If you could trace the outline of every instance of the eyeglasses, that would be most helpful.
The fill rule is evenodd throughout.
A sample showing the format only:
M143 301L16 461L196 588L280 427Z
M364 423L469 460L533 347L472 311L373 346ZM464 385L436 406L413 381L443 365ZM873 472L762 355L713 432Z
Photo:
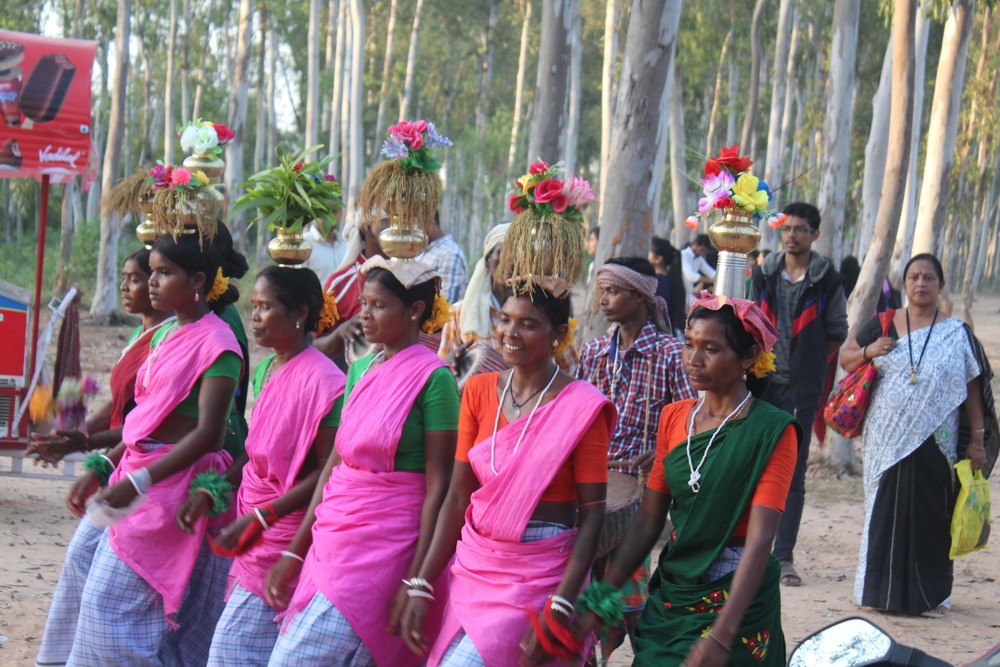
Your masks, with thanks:
M813 230L809 227L805 226L787 227L789 226L781 226L780 230L782 234L791 235L804 235L812 233Z

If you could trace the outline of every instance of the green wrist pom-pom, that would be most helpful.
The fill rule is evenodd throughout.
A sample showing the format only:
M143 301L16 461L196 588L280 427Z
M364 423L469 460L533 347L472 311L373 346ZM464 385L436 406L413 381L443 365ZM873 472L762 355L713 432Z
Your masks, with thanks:
M217 516L229 509L231 505L231 499L233 491L233 486L225 477L213 470L198 475L191 481L190 493L195 494L202 490L209 493L212 499L212 509L208 511L209 516Z
M99 482L102 487L107 486L110 477L114 470L114 467L110 460L104 455L99 453L93 453L84 461L84 468L93 473L98 477Z
M590 611L600 618L605 627L616 627L621 621L624 614L624 605L620 591L609 583L605 581L592 581L578 601L578 607L582 612Z

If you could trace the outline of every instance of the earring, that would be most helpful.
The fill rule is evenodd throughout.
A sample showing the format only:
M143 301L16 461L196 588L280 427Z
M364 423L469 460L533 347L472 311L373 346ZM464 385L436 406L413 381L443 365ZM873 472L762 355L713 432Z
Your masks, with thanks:
M410 321L416 321L417 318L416 315L412 315L410 319L412 320Z
M557 339L552 342L552 346L553 348L557 347L560 341Z
M195 303L200 302L200 298L199 291L197 290L195 290L194 297L194 301L197 302Z
M747 373L745 372L743 372L741 378L742 381L745 382L747 381Z
M296 329L300 329L301 327L301 322L297 321L296 322L295 327Z

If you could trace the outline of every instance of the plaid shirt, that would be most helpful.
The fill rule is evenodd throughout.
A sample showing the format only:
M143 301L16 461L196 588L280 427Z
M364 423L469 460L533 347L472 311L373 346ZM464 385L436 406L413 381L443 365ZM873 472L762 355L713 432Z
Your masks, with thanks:
M613 399L618 415L617 425L609 446L609 461L619 461L632 459L654 448L660 412L670 402L697 397L683 369L681 359L682 344L670 334L658 331L654 322L647 322L632 346L625 352ZM577 379L585 379L599 389L605 396L612 397L612 382L615 362L611 352L618 325L613 325L610 333L590 341L582 351L576 375ZM638 466L620 468L624 472L638 477ZM642 442L645 431L648 442Z
M435 269L442 279L441 291L449 303L455 303L461 299L465 291L467 279L467 266L465 257L463 252L451 235L447 234L436 240L429 243L425 251L414 259Z

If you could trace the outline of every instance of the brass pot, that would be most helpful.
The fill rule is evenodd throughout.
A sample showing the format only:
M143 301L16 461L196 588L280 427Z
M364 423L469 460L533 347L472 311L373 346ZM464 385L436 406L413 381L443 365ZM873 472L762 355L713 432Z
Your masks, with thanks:
M272 260L280 266L289 267L300 267L311 255L312 247L309 241L305 240L302 229L291 231L279 226L276 230L276 236L267 245L267 251Z
M743 209L737 208L723 209L720 219L709 228L709 236L715 248L721 251L741 253L748 253L754 249L760 241L761 233L757 226L753 224L753 217L751 213Z
M141 198L137 203L136 208L142 215L142 221L136 226L135 233L138 239L144 246L147 250L151 250L153 244L160 235L152 219L153 206L151 198Z
M378 234L379 244L384 252L390 257L401 259L412 259L424 252L428 243L428 238L424 230L413 221L400 218L396 216L391 216L389 227Z
M197 171L203 172L209 179L212 184L222 184L225 171L225 161L208 154L195 153L187 157L183 162L183 166L193 173Z

